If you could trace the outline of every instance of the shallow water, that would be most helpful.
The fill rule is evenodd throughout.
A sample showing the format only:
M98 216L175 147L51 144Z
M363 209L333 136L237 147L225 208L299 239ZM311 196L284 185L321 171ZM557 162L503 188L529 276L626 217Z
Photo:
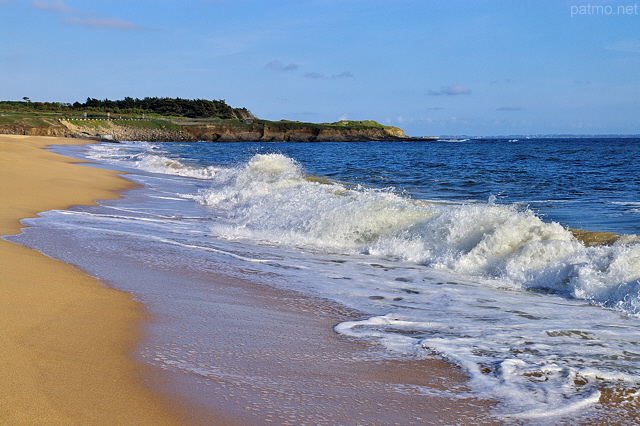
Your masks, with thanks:
M63 149L63 153L88 158L131 173L128 178L143 185L120 199L95 206L48 212L26 223L33 226L15 240L76 264L95 275L117 282L118 262L105 261L115 253L133 263L179 270L185 273L212 269L335 301L365 315L363 320L342 322L334 328L339 333L379 342L392 352L411 359L440 356L462 367L468 375L472 395L499 400L496 415L530 422L559 418L574 419L614 409L605 402L612 389L626 395L612 398L628 413L636 413L640 349L640 246L633 235L640 233L640 187L636 159L640 149L640 140L471 140L466 142L317 144L165 144L127 143ZM137 284L149 280L129 280L124 289L140 296L157 313L168 316L206 305L206 287L180 288L181 293L193 296L170 305L173 288ZM204 342L182 345L177 336L193 334L195 322L184 321L182 331L165 333L163 338L179 340L146 353L151 361L177 370L192 365ZM614 245L585 247L567 228L624 234ZM78 247L68 253L56 253L53 233ZM216 368L199 360L199 369Z

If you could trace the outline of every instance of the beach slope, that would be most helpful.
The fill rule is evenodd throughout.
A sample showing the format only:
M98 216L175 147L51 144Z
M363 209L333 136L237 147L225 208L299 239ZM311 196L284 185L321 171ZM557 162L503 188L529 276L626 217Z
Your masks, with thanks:
M175 424L174 420L156 397L142 384L141 367L129 356L139 336L138 324L145 317L141 307L127 294L101 286L97 280L62 262L56 261L28 248L0 239L0 383L0 424ZM60 209L79 204L93 204L94 200L112 198L131 185L112 171L78 165L76 160L57 155L43 149L50 144L78 144L87 142L72 139L0 135L0 236L20 233L20 220L51 209Z

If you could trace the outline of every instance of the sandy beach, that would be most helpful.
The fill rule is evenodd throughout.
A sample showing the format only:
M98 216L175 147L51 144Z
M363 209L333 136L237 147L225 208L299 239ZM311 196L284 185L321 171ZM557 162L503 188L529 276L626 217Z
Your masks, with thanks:
M167 265L130 264L116 253L105 255L140 286L174 285L184 280L193 280L209 292L217 326L207 331L216 367L222 374L210 377L192 373L165 371L140 362L138 352L144 324L162 319L145 316L145 307L133 300L130 294L108 288L74 267L8 241L0 240L2 332L0 348L0 424L263 424L270 421L279 424L317 423L322 424L409 424L470 422L493 424L498 420L487 414L492 403L472 398L452 398L423 394L419 388L464 390L466 377L461 370L437 359L402 361L395 359L385 360L374 354L382 348L336 334L331 326L359 315L332 303L240 279L215 271L188 275ZM80 144L88 141L26 136L0 136L1 235L20 233L20 219L35 216L39 212L117 197L117 192L134 186L113 171L79 165L76 160L43 150L47 145ZM59 250L83 252L78 248L61 236Z
M35 251L6 241L0 240L0 359L0 424L172 424L176 423L161 403L142 383L139 366L129 355L139 337L139 324L144 318L143 310L128 294L103 287L94 279L66 264L51 259ZM20 233L20 219L35 216L38 212L80 204L90 204L97 199L111 198L132 185L111 171L71 164L76 161L41 149L51 144L79 144L88 142L70 139L1 135L0 143L0 235Z

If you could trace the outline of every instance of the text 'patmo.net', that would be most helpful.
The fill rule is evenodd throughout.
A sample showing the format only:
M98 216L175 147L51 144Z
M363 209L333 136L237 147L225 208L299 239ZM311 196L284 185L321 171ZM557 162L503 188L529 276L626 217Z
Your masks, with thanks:
M630 15L639 15L639 4L627 5L620 5L616 6L608 5L594 5L588 4L586 5L572 5L570 8L571 17L582 16L607 16Z

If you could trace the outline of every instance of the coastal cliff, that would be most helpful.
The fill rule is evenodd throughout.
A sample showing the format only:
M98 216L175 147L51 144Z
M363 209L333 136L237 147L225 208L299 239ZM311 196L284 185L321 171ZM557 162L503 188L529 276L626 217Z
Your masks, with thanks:
M210 141L228 142L261 141L307 142L398 141L437 140L435 137L415 138L406 136L403 130L396 127L383 125L375 121L363 121L343 120L332 123L310 123L286 120L274 121L259 119L246 108L233 108L223 100L215 100L147 97L142 99L127 97L121 100L87 98L85 103L33 102L27 98L22 101L0 101L0 134L69 137L116 141L181 142Z
M276 141L299 142L331 141L335 142L350 141L395 140L406 140L411 139L406 136L402 130L394 127L383 126L375 122L344 122L325 124L304 123L287 121L273 122L261 120L247 120L233 125L221 123L196 124L182 126L182 130L190 135L194 140L203 141Z
M258 141L313 142L383 141L433 140L437 138L408 138L403 131L396 127L382 125L374 121L345 121L323 124L282 121L223 119L205 120L121 119L44 119L34 123L14 123L10 125L0 125L0 133L30 135L84 138L115 141L132 140L155 142L192 142L196 141L225 142Z

